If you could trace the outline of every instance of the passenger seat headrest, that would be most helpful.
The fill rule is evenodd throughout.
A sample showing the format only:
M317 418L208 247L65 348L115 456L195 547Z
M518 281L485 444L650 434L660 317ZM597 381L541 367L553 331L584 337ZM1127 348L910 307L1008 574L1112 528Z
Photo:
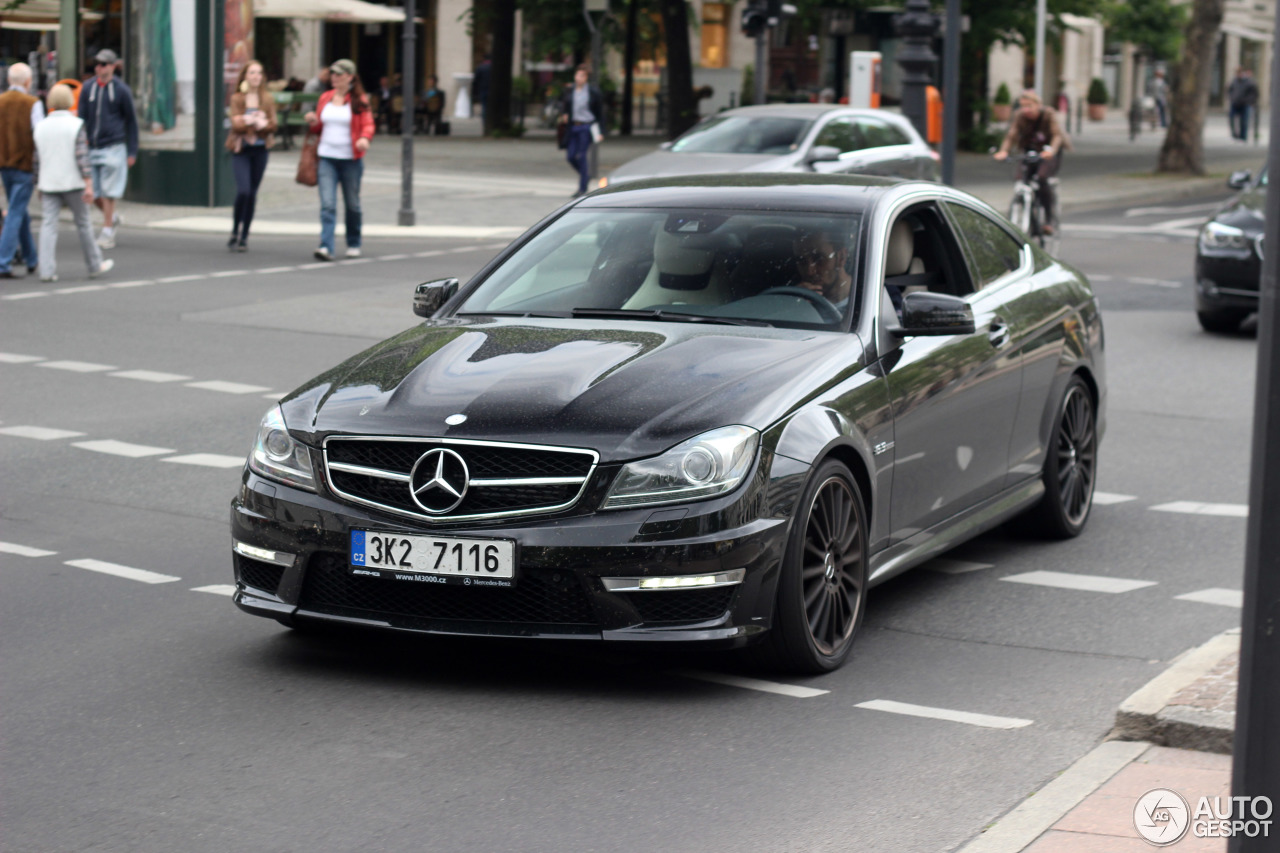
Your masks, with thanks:
M910 223L904 219L899 219L892 227L888 246L885 270L885 276L894 276L909 274L914 254L914 235Z
M660 287L681 290L698 290L704 288L709 280L715 256L715 250L705 235L672 233L660 230L656 236L654 246L654 265L658 273Z

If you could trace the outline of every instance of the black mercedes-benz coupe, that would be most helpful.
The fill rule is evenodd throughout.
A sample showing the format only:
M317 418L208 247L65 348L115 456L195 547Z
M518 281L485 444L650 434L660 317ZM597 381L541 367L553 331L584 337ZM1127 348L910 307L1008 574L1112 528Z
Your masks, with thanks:
M1267 189L1267 171L1265 167L1255 180L1248 171L1232 173L1228 186L1241 191L1225 204L1202 226L1197 243L1195 263L1197 317L1203 329L1212 332L1233 332L1252 312L1257 312L1264 246L1263 241L1265 229L1264 211Z
M1086 278L1028 243L992 209L967 194L938 184L822 175L719 175L627 184L568 203L509 246L463 286L452 278L418 285L413 308L427 320L325 372L284 398L264 416L231 511L237 606L293 626L338 623L431 633L751 645L772 665L800 672L828 672L845 661L863 616L868 588L1014 517L1055 538L1080 534L1090 514L1106 396L1101 316Z

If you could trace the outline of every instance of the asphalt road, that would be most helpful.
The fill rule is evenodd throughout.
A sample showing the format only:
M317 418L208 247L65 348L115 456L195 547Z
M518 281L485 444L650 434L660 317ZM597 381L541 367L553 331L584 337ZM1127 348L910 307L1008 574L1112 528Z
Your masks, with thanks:
M80 290L78 249L65 231L60 248L64 285L39 287L33 279L0 282L0 834L3 851L617 851L952 851L1094 746L1108 732L1117 704L1184 650L1239 622L1230 592L1240 589L1256 340L1249 332L1225 337L1202 334L1191 310L1192 225L1210 199L1131 214L1116 209L1068 220L1061 254L1093 277L1104 304L1111 395L1094 514L1082 538L1046 545L1004 528L872 591L865 630L846 668L820 679L777 679L724 656L539 643L300 635L232 607L228 506L259 419L275 398L321 370L416 321L409 306L416 281L472 273L496 250L496 242L369 240L361 262L312 266L306 240L258 237L249 255L227 255L216 237L123 230L113 276Z

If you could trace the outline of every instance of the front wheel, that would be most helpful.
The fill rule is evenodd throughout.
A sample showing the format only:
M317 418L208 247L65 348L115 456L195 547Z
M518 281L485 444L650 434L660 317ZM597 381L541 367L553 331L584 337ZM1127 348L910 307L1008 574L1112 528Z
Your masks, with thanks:
M1204 330L1213 333L1230 333L1238 331L1240 325L1248 315L1249 311L1245 310L1229 308L1217 308L1197 310L1197 319Z
M790 672L816 674L831 672L841 666L849 654L865 612L868 555L866 510L860 491L847 466L830 459L819 466L802 493L784 555L776 603L774 623L768 637L766 660Z
M1014 197L1009 208L1008 217L1011 223L1025 234L1031 236L1030 207L1024 194L1019 191Z
M1041 532L1048 537L1062 539L1075 537L1083 530L1091 509L1096 476L1097 448L1096 408L1089 387L1076 375L1068 384L1058 411L1053 434L1042 474L1045 492L1041 501L1032 511L1033 520Z

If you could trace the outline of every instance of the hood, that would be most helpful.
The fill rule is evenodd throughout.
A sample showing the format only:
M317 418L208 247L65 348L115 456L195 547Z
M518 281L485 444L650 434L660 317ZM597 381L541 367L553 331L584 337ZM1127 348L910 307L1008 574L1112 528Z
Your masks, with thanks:
M318 443L331 433L490 439L597 449L603 462L650 456L703 431L736 423L764 429L819 390L822 382L856 369L863 355L858 336L844 333L655 322L521 319L448 320L417 326L346 361L292 394L281 404L288 427L301 438ZM466 415L463 424L445 425L451 415Z
M1211 220L1241 229L1251 236L1261 235L1265 231L1264 208L1266 197L1266 187L1252 187L1236 195L1214 214Z
M609 178L610 184L620 181L656 177L747 171L779 171L789 169L795 157L794 153L783 156L773 155L692 152L688 153L660 150L632 160L610 173Z

